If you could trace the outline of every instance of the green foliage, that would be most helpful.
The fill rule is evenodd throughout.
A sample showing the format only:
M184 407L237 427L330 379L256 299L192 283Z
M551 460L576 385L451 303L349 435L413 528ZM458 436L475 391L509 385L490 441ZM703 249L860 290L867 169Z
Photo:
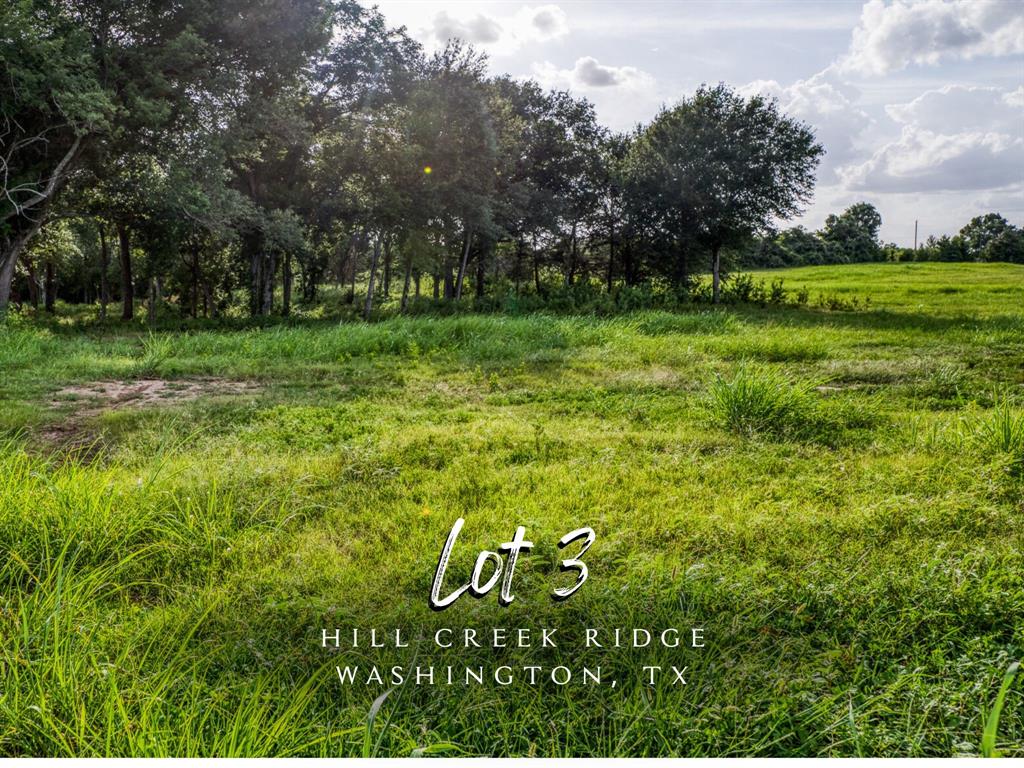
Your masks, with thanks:
M879 240L881 217L877 210L869 203L862 202L850 206L841 214L827 216L821 235L822 240L834 254L828 260L833 263L852 263L878 261L882 256Z
M740 254L741 264L750 267L770 268L841 263L930 261L953 262L971 261L1024 263L1024 230L1009 224L1001 215L994 213L976 217L955 235L930 236L915 250L890 244L881 247L877 239L881 218L869 203L857 203L841 214L828 216L822 232L810 233L799 226L787 229L774 236L757 239Z
M824 150L807 127L781 114L776 104L759 96L745 99L721 84L715 87L703 87L671 109L665 109L638 136L627 160L628 189L638 199L632 203L638 215L651 218L660 229L659 238L677 243L676 255L662 273L676 284L684 284L694 268L687 263L688 252L696 246L717 258L722 247L736 246L754 234L768 228L775 219L792 217L809 198L814 182L814 170ZM743 195L722 195L724 188L743 189Z

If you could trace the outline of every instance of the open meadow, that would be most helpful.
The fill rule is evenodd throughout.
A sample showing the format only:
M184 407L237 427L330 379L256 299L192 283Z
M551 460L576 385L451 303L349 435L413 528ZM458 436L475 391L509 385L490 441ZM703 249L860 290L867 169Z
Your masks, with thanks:
M808 307L709 306L598 317L548 314L393 317L370 323L299 320L275 327L190 325L187 331L83 321L81 315L9 317L0 341L0 755L631 755L1024 755L1024 683L1019 675L999 698L1006 671L1024 655L1024 266L914 263L799 268L755 275L811 291ZM495 593L433 613L426 602L441 546L458 516L466 519L450 568L453 585L466 579L479 549L495 549L522 525L535 548L518 560L512 605L500 608ZM371 707L391 685L342 684L335 666L484 666L484 684L401 685ZM438 649L428 641L440 627L559 627L559 647ZM704 628L705 648L583 648L583 628ZM587 583L566 602L554 602L549 591L573 581L558 571L562 535L584 525L595 529ZM322 628L402 628L410 647L323 649ZM569 666L573 681L496 684L488 671L499 665ZM831 312L813 305L817 293L869 297L868 308ZM687 685L643 680L643 665L687 666ZM617 686L584 684L578 670L598 666Z

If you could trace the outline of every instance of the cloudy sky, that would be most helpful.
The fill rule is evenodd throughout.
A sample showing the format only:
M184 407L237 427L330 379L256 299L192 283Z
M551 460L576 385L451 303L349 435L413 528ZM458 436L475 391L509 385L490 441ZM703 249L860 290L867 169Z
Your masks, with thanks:
M662 104L670 105L703 83L725 82L748 93L761 92L777 97L785 110L814 126L828 153L820 168L816 196L801 223L817 228L826 215L860 199L874 203L883 215L883 239L910 246L917 218L921 236L954 232L974 215L996 209L1018 224L1024 224L1024 0L835 0L828 2L685 1L561 0L551 3L421 0L376 0L391 25L402 25L430 51L455 36L489 53L491 71L536 80L549 87L570 90L593 101L601 122L618 131L649 121Z

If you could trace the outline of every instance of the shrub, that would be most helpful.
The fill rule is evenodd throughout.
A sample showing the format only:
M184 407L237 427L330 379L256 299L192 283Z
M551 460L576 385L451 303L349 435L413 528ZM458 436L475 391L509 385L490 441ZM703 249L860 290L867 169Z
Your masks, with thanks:
M759 301L760 296L754 294L760 286L761 292L763 294L763 281L759 287L755 282L751 274L743 273L737 273L726 280L723 289L723 296L728 300L743 302Z
M821 294L816 299L815 306L820 309L832 311L850 311L869 310L871 306L871 301L870 297L866 297L862 300L856 296L848 298L843 297L836 294Z

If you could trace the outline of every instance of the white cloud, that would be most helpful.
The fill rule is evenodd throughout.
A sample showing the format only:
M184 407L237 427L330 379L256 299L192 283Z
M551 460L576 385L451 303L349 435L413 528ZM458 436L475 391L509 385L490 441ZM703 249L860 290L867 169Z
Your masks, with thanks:
M507 55L527 44L548 42L566 36L569 31L568 20L564 11L557 5L550 4L539 6L523 6L511 16L496 18L480 13L465 17L455 17L445 10L437 13L428 28L423 31L423 36L441 45L454 38L476 45L493 54Z
M584 57L577 60L572 72L572 80L582 87L605 87L622 85L644 80L646 74L635 68L627 66L619 67L602 65L592 57Z
M603 64L593 57L585 56L577 59L571 69L563 69L547 61L533 64L532 77L546 88L560 90L570 89L592 101L600 121L614 130L622 130L632 128L635 122L633 115L654 114L663 102L659 95L654 77L643 70L630 66L614 66Z
M865 162L843 168L839 172L846 186L852 189L892 192L926 192L946 190L994 189L1021 182L1024 171L1024 139L1011 137L1004 134L976 131L953 134L941 134L912 126L905 126L899 139L884 146Z
M536 7L525 6L517 12L514 18L518 33L522 39L539 41L541 42L560 38L565 36L569 31L568 21L565 12L557 5L550 4Z
M654 79L650 74L631 66L611 66L602 64L594 57L586 56L577 59L572 69L560 69L548 62L534 65L535 75L540 83L549 87L562 88L570 88L586 91L595 89L618 88L636 91L653 87Z
M858 139L872 123L870 116L856 104L860 94L855 88L839 80L832 66L808 78L784 87L775 81L754 81L738 89L741 94L748 96L757 93L776 98L782 111L809 124L814 130L817 138L825 147L826 155L819 170L819 180L826 181L834 179L836 168L856 156Z
M886 113L902 127L899 138L884 144L867 159L840 169L839 175L850 189L902 192L926 192L944 190L977 190L1002 188L1024 182L1024 113L1016 103L1022 94L995 88L947 86L940 89L928 91L907 103L886 106Z
M980 56L999 56L1024 52L1024 5L1015 0L922 0L915 2L900 0L887 4L882 0L871 0L863 6L860 25L855 29L849 52L840 63L843 70L868 75L881 75L906 68L910 64L936 64L945 59L968 59Z
M1024 132L1024 85L1011 93L999 88L950 85L940 89L927 91L908 103L888 105L885 110L891 118L904 125L911 125L936 132L950 134L968 131L979 131L1021 136Z
M464 21L452 17L445 11L441 11L434 17L432 31L433 37L440 42L445 42L451 39L458 39L468 43L477 44L485 44L497 42L501 38L502 26L495 19L479 14Z

